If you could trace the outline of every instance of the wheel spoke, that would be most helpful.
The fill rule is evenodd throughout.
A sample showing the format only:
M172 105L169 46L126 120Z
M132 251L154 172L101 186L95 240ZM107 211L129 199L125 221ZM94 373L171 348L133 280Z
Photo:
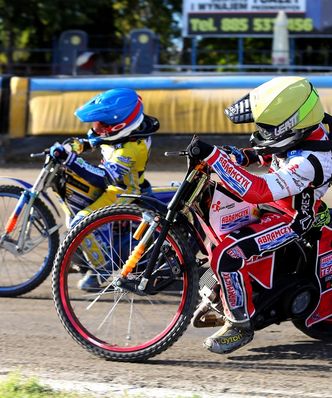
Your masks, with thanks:
M0 248L0 256L1 260L0 269L0 296L14 296L28 292L38 286L50 273L57 248L59 244L59 233L55 229L51 236L47 232L56 226L53 216L45 205L37 198L30 212L26 230L22 231L24 238L22 251L17 250L17 245L18 239L21 233L22 223L22 213L14 230L6 237ZM9 186L0 186L0 235L4 234L5 228L9 215L12 214L21 195L22 189L16 186ZM27 207L23 207L24 212Z
M120 301L125 294L126 296L126 293L122 293L117 300L116 298L114 303L115 304L111 307L108 313L104 318L97 328L97 330L100 330L105 323L108 318L111 317L111 316L117 305ZM88 309L90 309L89 307Z

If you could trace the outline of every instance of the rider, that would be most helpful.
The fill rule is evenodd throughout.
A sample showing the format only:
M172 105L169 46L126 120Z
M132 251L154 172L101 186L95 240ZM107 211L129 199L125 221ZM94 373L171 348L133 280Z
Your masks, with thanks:
M50 150L50 156L61 160L64 165L89 182L105 189L104 193L94 202L86 208L78 212L71 222L72 226L96 209L118 202L125 201L125 199L119 199L117 195L125 193L139 194L143 189L146 194L152 188L144 177L144 173L150 152L151 142L151 135L159 129L159 123L157 119L143 113L143 105L141 97L132 89L124 88L115 88L99 94L77 109L75 114L81 122L93 122L92 127L87 134L87 139L80 139L74 138L69 145L54 144ZM93 165L77 155L87 150L100 148L103 159L98 166ZM80 282L79 287L84 290L91 290L99 286L99 282L95 275L88 272Z
M289 76L275 78L259 86L224 111L233 123L245 123L254 122L257 129L250 137L251 148L221 147L212 146L201 141L196 137L187 149L190 156L208 163L229 190L247 202L257 204L260 211L259 220L227 234L212 251L211 266L219 281L221 289L220 295L225 317L225 322L221 329L205 340L204 344L207 349L216 353L230 353L253 340L254 331L251 319L255 311L252 298L251 284L246 265L246 260L273 251L301 237L311 227L319 208L322 203L321 199L327 190L332 174L331 142L323 124L324 112L317 91L306 78ZM255 163L270 166L269 173L256 175L242 167Z

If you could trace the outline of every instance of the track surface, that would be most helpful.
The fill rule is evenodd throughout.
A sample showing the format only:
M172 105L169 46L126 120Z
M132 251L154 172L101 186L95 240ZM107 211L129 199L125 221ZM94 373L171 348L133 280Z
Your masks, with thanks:
M256 333L253 343L230 355L222 356L210 353L202 347L202 340L214 331L210 330L196 330L190 327L183 337L167 351L144 364L117 363L107 362L91 355L75 343L62 327L54 308L51 293L51 282L49 278L44 284L30 293L19 298L7 299L0 299L1 320L0 325L0 376L4 376L10 371L20 369L21 373L27 375L34 375L47 379L87 383L102 383L111 387L124 385L127 389L139 387L144 394L145 388L176 389L178 393L172 392L160 394L158 396L177 397L179 390L186 392L194 392L198 395L220 397L232 396L249 397L331 397L332 345L327 345L313 340L300 333L289 323L273 326ZM171 180L181 180L183 172L151 172L147 174L153 184L167 183ZM0 174L25 178L32 182L39 169L24 170L18 169L0 169Z

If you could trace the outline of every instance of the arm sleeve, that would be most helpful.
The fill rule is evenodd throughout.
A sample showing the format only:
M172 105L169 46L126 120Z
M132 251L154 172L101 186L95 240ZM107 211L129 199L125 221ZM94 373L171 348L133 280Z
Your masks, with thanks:
M95 166L86 161L82 158L77 156L73 151L68 157L64 165L89 182L95 186L105 189L107 184L106 183L106 173L104 169L99 166Z
M269 202L292 196L304 190L314 179L314 168L306 158L293 158L287 166L275 172L259 176L249 172L241 167L232 162L228 155L219 149L215 148L211 154L205 160L217 174L225 186L237 195L247 202L256 204Z

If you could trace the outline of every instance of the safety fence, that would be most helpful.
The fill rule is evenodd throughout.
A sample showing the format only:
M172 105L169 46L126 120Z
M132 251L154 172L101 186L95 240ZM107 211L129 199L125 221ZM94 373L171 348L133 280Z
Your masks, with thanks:
M145 113L156 116L160 121L160 134L241 134L253 132L253 125L234 125L224 116L224 109L238 99L247 94L249 90L278 75L234 75L152 76L64 77L28 77L6 76L0 77L0 132L10 138L21 138L35 136L58 135L78 135L85 134L89 126L80 122L74 115L74 111L93 96L103 91L113 88L125 87L135 89L142 96ZM332 113L332 75L308 75L308 77L317 88L326 111Z

